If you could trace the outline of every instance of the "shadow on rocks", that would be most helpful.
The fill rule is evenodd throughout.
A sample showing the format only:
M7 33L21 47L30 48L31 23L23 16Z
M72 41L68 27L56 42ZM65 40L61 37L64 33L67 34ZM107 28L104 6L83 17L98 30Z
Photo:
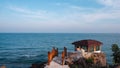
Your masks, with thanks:
M48 62L43 62L41 63L33 63L31 67L29 68L44 68L46 63Z

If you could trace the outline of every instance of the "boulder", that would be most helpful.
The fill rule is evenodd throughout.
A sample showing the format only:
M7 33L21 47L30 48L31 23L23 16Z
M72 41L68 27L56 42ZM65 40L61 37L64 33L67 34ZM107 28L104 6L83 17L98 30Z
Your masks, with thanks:
M106 57L104 53L92 53L91 58L93 58L93 63L101 66L104 67L106 66Z

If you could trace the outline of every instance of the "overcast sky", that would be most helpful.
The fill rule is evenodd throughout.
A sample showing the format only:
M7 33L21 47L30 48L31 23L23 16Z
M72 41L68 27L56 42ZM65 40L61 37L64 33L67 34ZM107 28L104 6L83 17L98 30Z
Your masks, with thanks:
M120 33L120 0L0 0L0 32L23 32L27 33L31 32L38 33Z

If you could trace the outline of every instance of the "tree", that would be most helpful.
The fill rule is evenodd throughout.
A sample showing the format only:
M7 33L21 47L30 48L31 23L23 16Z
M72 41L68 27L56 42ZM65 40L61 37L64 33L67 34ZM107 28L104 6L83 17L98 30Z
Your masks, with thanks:
M112 57L113 55L113 60L115 64L118 63L120 63L120 49L117 44L113 44L112 47L113 54Z
M119 51L119 48L117 44L112 44L112 51L115 52Z

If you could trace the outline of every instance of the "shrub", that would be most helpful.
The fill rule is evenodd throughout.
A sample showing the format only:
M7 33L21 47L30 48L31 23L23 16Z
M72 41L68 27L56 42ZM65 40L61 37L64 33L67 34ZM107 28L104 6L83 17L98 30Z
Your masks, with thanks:
M115 52L119 51L119 48L117 44L112 44L112 51Z
M90 58L86 59L86 62L89 63L93 63L93 58Z
M120 49L117 44L113 44L112 47L113 55L112 53L113 59L113 61L115 64L120 63Z

